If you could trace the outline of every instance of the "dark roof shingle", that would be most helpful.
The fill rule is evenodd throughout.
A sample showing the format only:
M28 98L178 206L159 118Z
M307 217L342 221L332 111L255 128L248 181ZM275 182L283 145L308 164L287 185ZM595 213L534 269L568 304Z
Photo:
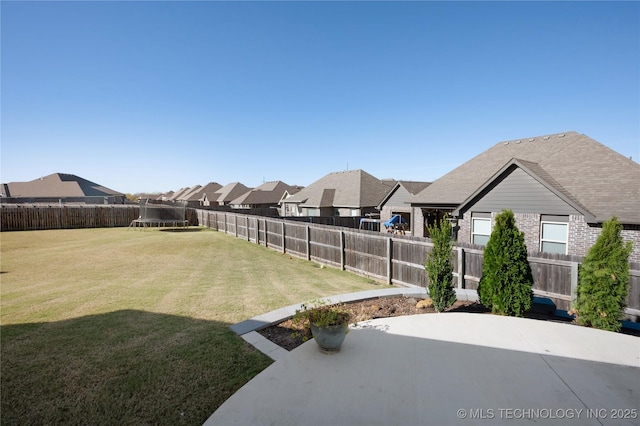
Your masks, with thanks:
M285 200L289 203L298 203L304 207L317 208L330 206L335 207L358 208L376 206L397 182L390 180L380 180L362 170L352 170L340 172L333 172L316 181Z
M598 222L604 221L615 215L622 223L640 224L640 165L585 135L573 132L501 142L497 144L435 181L428 187L412 198L412 205L459 205L490 179L509 162L515 159L527 164L550 183L555 185L593 214Z

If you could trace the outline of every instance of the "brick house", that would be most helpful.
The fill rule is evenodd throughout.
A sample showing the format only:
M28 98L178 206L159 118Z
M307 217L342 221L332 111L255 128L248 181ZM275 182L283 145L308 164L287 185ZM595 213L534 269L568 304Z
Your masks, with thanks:
M364 216L371 213L377 213L377 207L386 194L390 191L396 182L392 180L381 180L362 170L352 170L340 172L334 172L327 175L296 193L280 201L282 216L332 216L353 217Z
M417 194L431 184L429 182L413 181L408 181L400 180L395 185L378 205L378 209L380 212L380 223L387 221L395 215L400 215L410 227L412 220L412 209L410 203L411 197ZM380 232L387 232L381 225Z
M426 236L425 223L431 223L447 214L451 216L460 242L486 245L493 226L493 218L504 209L510 209L514 212L519 229L524 232L528 250L584 256L600 234L602 223L614 216L623 224L623 238L635 244L630 261L640 262L640 165L583 134L569 132L565 133L501 142L455 169L433 183L410 200L414 218L412 228L414 235Z

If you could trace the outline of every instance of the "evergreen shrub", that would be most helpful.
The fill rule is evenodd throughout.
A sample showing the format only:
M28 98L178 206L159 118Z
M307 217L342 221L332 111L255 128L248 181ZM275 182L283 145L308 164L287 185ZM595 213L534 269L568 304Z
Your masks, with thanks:
M451 239L451 225L447 219L443 218L438 222L428 227L431 239L434 245L432 250L427 256L427 261L425 267L428 276L429 284L429 294L433 303L434 309L438 312L442 312L454 304L456 300L456 293L452 287L453 269L453 263L452 254L453 242Z
M530 266L527 257L527 251L524 239L524 233L519 231L516 225L514 215L511 210L504 210L495 217L495 225L484 252L483 271L478 288L479 299L482 304L496 314L522 317L526 311L530 309L533 301L533 279Z
M577 322L582 325L612 331L620 331L629 290L629 256L632 250L632 243L623 241L621 234L622 226L615 216L604 224L602 231L596 242L590 249L579 268L579 280L577 290L577 298L572 311L576 316Z

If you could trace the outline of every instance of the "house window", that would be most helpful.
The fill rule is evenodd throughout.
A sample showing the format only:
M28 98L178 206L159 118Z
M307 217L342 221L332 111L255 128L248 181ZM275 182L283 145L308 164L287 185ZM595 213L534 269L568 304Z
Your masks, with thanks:
M472 213L472 242L473 244L486 246L489 240L491 232L491 218L490 213Z
M543 252L561 254L567 254L568 240L568 218L561 216L543 216L541 218L540 247L540 251Z

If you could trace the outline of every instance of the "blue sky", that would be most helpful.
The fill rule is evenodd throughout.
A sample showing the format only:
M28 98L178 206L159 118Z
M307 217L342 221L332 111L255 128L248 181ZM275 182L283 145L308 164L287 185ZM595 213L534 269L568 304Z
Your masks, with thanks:
M75 174L121 192L162 192L214 181L223 185L238 181L252 188L272 179L305 186L331 172L360 168L379 178L432 181L499 142L573 130L583 133L637 162L640 158L640 2L155 2L1 2L1 181L26 181L57 172Z

